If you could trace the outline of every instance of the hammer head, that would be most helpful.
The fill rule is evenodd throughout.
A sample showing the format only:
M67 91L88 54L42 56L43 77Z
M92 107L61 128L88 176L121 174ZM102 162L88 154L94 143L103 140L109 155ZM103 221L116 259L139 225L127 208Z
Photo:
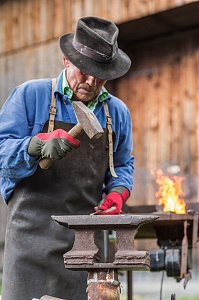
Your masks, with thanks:
M86 106L80 101L73 101L72 104L79 123L80 123L83 129L90 139L96 139L100 138L103 134L104 133L103 129L100 124L94 113Z

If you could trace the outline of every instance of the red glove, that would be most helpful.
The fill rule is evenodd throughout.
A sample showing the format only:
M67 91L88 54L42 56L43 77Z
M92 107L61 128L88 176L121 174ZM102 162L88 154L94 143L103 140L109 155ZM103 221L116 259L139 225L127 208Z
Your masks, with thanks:
M102 204L97 207L94 208L95 211L102 210L104 211L97 214L102 215L111 215L120 214L123 203L128 199L129 195L130 194L128 189L123 187L115 187L117 188L113 188L110 192L105 198ZM115 191L113 190L118 190L122 192Z
M69 142L76 148L79 146L80 142L80 141L72 137L67 131L61 129L57 129L53 131L48 133L39 133L35 135L42 140L46 140L54 138L59 138L63 137Z

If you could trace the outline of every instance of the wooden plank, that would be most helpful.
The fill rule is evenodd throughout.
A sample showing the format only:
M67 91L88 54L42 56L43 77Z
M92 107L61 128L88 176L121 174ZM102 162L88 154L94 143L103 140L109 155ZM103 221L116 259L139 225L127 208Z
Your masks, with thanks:
M26 15L26 23L24 24L25 26L23 29L23 32L26 32L27 44L28 45L33 45L34 43L34 28L35 24L34 15L34 1L30 0L26 0L26 8L27 6ZM28 30L26 29L26 24L28 24Z
M172 58L170 62L170 65L172 69L171 72L171 100L170 104L171 126L171 161L175 162L175 163L179 164L180 160L179 153L180 155L181 148L180 150L181 129L181 119L180 104L181 106L180 99L180 89L179 85L180 71L180 62L181 56L180 47L176 49L176 52L178 53L174 53Z
M10 11L11 13L12 7L11 2L7 2L5 8L4 13L6 14L4 15L5 21L5 51L11 51L13 48L12 29L12 25L13 27L12 21L12 17Z
M159 125L159 121L158 117L159 107L158 105L161 100L160 100L158 96L159 82L160 78L159 74L154 73L150 75L149 75L147 79L147 94L145 95L147 104L146 108L147 112L146 111L147 133L146 139L147 149L146 148L147 158L146 167L149 173L151 169L152 169L157 167L158 161L157 162L158 156L159 140L158 133ZM149 179L146 184L146 203L149 204L154 204L155 198L155 193L153 183Z
M10 6L11 10L10 13L12 17L12 22L11 27L12 35L13 49L15 49L19 47L19 5L20 3L16 1L12 1Z
M132 113L133 121L133 134L135 143L134 147L135 147L134 151L136 156L137 166L141 166L145 165L146 160L145 159L146 152L144 140L146 124L145 119L146 121L146 108L145 110L146 105L145 92L147 83L146 78L145 76L137 76L135 75L137 74L132 72L132 76L130 81L129 82L130 92L129 97L130 95L129 102L129 108Z
M138 105L139 100L137 90L139 81L138 78L134 77L130 77L128 81L128 90L127 88L128 94L128 98L127 104L131 113L133 125L133 140L137 141L136 145L134 145L134 150L136 154L136 149L140 149L139 148L138 142L139 143L141 139L138 138L139 132L140 127L139 129L138 123L139 123L137 119L138 118L138 114L139 104ZM141 156L140 154L137 158L137 162L139 166L139 161L141 160Z
M183 0L173 0L173 5L174 7L184 5L185 3L185 1Z
M156 10L155 0L137 0L131 1L129 0L128 9L128 19L133 18L138 18L147 15L151 13L154 13Z
M156 10L156 0L148 0L148 14L154 14Z
M139 7L139 13L140 17L143 16L147 15L148 14L149 14L148 0L140 0Z
M0 29L1 27L0 34L0 53L3 54L1 53L5 52L6 48L6 21L5 16L6 4L5 1L2 5L1 3L0 16Z
M129 1L129 18L131 19L135 19L139 17L139 8L140 2L139 0L135 0L133 1Z
M53 14L53 21L52 19L53 27L53 38L58 38L61 34L65 33L66 27L65 29L64 23L65 23L64 19L66 14L66 12L64 8L64 0L54 0L53 7L52 6Z
M32 9L33 3L32 5L33 1L31 0L26 0L25 4L24 5L22 1L22 18L24 18L24 26L22 29L22 34L23 34L25 38L25 42L24 46L31 45L32 45L33 41L33 31L34 23L32 22L33 20L33 13Z
M146 76L141 75L140 77L136 72L131 74L135 76L133 76L129 85L132 91L131 94L131 102L134 103L133 107L129 106L132 112L133 120L133 130L134 144L135 166L135 173L134 175L135 179L135 183L133 191L133 196L136 201L136 204L142 204L146 202L147 196L147 177L146 164L147 156L146 158L147 148L147 143L145 142L146 134L146 126L147 128L146 119L146 97L145 91L147 88L147 81Z
M84 14L87 16L95 16L101 18L102 16L102 5L100 0L100 2L97 0L93 0L95 1L91 4L91 8L92 12L89 14L88 15L85 9ZM111 9L109 9L110 7L110 3L108 9L109 10Z
M159 11L166 10L164 9L170 8L169 0L156 0L156 12Z
M5 92L6 83L5 76L6 78L5 73L5 60L6 60L5 56L1 56L0 61L0 76L1 80L0 81L0 89L1 93L0 102L0 108L1 108L7 96Z
M101 9L102 13L102 16L101 17L105 19L108 19L109 17L108 11L108 7L109 5L108 0L101 0L102 10Z
M19 40L19 44L18 46L20 47L24 47L26 43L25 41L25 37L24 30L26 27L26 21L24 16L24 12L25 8L24 1L22 0L20 0L18 1L19 5L19 25L18 23L19 29L19 34L18 38Z
M167 162L167 164L170 157L170 137L171 133L170 118L169 110L170 92L170 78L171 80L170 74L171 70L167 63L163 63L162 65L161 63L161 71L160 76L161 76L160 80L161 80L159 91L159 126L160 126L159 130L158 141L159 145L158 154L158 162Z
M122 21L124 21L128 20L129 16L129 0L123 0L121 4L121 11Z
M40 0L35 0L31 2L33 14L32 20L33 24L33 39L34 43L39 43L40 41L40 27L42 20L40 14Z
M66 0L68 1L64 1L64 13L65 11L64 18L65 22L64 24L64 28L65 28L63 33L69 33L73 31L74 29L72 27L72 0Z
M33 73L34 66L33 65L34 61L33 56L34 58L35 47L28 47L25 51L25 53L19 52L18 55L19 56L18 61L20 62L25 61L27 62L24 67L25 68L19 68L17 69L21 70L20 79L20 83L24 82L25 81L37 78L37 75ZM36 64L39 62L35 62Z
M50 0L46 0L46 18L47 16L46 21L46 31L47 35L46 36L46 40L52 40L50 39L54 38L54 25L55 27L54 19L55 13L54 15L55 10L54 5L54 0L48 1Z
M196 124L194 120L194 112L195 108L194 101L195 88L194 83L194 76L193 74L194 68L193 53L192 44L188 43L183 47L185 47L184 62L184 68L183 81L181 84L183 83L184 88L183 93L183 122L185 135L184 136L183 150L184 158L183 168L184 172L189 174L193 172L191 165L193 164L193 159L194 155L193 152L193 148L195 148L195 137L191 135L193 135L193 128L195 128Z
M6 55L2 56L0 60L1 62L1 69L0 67L1 74L0 74L2 89L0 89L1 95L0 100L2 105L7 98L10 93L12 89L12 87L10 83L10 80L8 74L8 70L10 70L11 71L9 63L9 56L4 56ZM7 84L9 81L9 85Z
M54 40L56 41L52 41L49 46L51 46L47 48L50 49L50 56L53 57L53 60L51 60L51 70L49 70L49 74L47 74L44 76L51 77L57 77L61 71L64 67L63 68L62 57L62 53L60 49L58 40Z
M187 127L189 143L189 150L186 156L187 158L188 173L193 174L197 171L195 167L197 165L196 158L195 154L197 153L197 147L195 142L196 138L196 133L195 128L197 128L197 97L195 92L197 87L196 83L197 73L197 69L195 69L196 63L195 53L196 53L195 45L194 40L195 42L195 37L189 41L189 46L187 54L187 102L186 107L187 123Z
M109 15L108 13L109 18L112 21L116 23L120 23L122 21L121 12L121 0L111 0L109 7Z
M39 5L38 0L33 1L31 0L26 0L25 2L21 0L19 1L18 2L18 7L14 8L18 11L19 16L18 17L19 28L17 33L19 37L20 43L21 44L18 44L17 48L26 47L32 45L36 42L40 42L41 31L40 33L41 27L39 27L40 22L39 7Z
M193 73L194 89L194 97L193 106L194 104L193 111L193 125L191 135L191 142L193 150L192 153L192 159L191 166L192 174L199 174L198 170L199 160L199 110L199 79L199 53L198 42L194 37L194 54L192 55L193 59L193 69L194 75Z
M181 102L180 107L181 113L180 111L181 117L181 136L183 137L180 141L180 154L179 152L180 160L180 164L182 172L186 173L186 155L185 155L189 146L187 142L189 137L187 136L186 115L186 104L187 84L187 74L186 70L187 68L187 64L186 45L184 44L183 46L181 63L180 70L181 75L180 78L180 100Z
M76 27L78 19L82 17L82 1L80 0L73 0L72 3L72 30L74 31Z
M161 100L159 99L157 90L159 87L160 81L159 83L160 79L159 73L155 73L151 75L151 77L149 83L152 87L148 87L148 92L146 96L146 100L150 103L150 109L149 107L150 114L148 122L149 127L151 134L151 138L150 142L148 146L150 150L150 158L148 164L149 169L151 169L157 166L158 164L158 153L159 143L158 134L159 126L160 126L158 117L159 115L159 108L160 102Z
M40 3L40 12L39 16L40 28L40 42L46 41L47 37L47 24L48 26L47 19L47 1L45 0L41 0Z
M83 12L83 16L100 16L101 14L101 1L95 0L89 0L85 1L82 1Z

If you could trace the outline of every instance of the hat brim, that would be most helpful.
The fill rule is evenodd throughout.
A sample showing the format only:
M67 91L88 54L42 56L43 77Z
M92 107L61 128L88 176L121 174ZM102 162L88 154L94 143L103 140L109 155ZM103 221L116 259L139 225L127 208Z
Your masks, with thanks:
M124 75L129 69L131 65L131 61L129 57L120 49L118 49L118 55L113 61L109 62L98 62L84 55L79 52L74 48L73 43L74 33L71 33L60 36L60 47L63 54L67 57L70 62L82 71L94 77L99 78L105 80L110 80L118 78Z

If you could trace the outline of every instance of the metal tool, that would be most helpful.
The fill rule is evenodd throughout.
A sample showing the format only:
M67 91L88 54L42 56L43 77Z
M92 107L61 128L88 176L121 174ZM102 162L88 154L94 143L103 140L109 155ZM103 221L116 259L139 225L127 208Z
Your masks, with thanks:
M98 210L90 214L90 216L96 215L104 210Z
M100 209L88 215L91 215L89 216L98 215L98 213L103 212L110 212L110 209L112 210L115 209L115 206L110 207L112 208L108 208L109 209L102 211L104 210ZM124 214L124 213L121 209L120 214Z
M53 297L45 295L43 296L39 299L38 298L34 298L31 300L64 300L64 299Z
M63 300L65 299L53 297L45 295L46 296L43 296L39 299L42 300Z
M68 132L72 137L76 138L78 137L84 132L87 134L90 139L97 139L101 137L103 135L104 131L94 113L81 102L79 101L74 101L72 104L75 111L76 117L77 115L78 123ZM53 162L53 160L49 158L42 158L39 163L40 167L43 169L48 169Z

